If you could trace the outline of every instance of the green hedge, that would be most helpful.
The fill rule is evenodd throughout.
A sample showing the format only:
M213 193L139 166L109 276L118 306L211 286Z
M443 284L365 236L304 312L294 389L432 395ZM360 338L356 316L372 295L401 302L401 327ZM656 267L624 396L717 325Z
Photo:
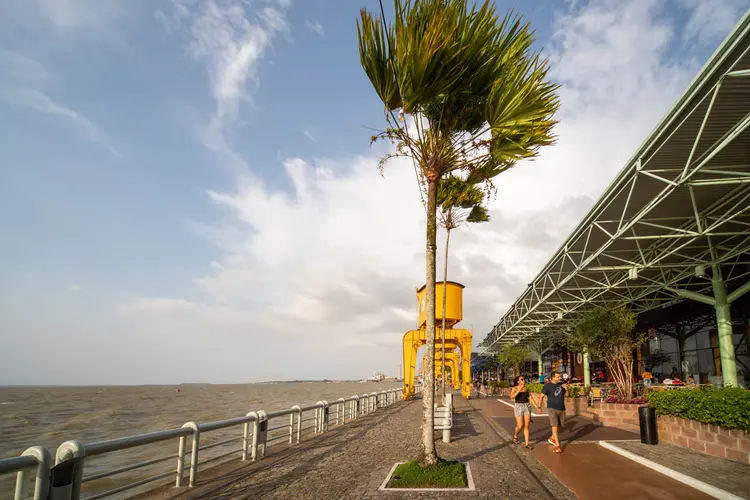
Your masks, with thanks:
M537 383L528 383L527 386L530 392L535 393L541 393L543 386L543 384Z
M723 427L750 431L750 391L735 387L719 389L709 386L701 389L684 389L664 391L649 391L648 400L655 409L658 415L669 415L697 421L704 423Z
M497 381L498 380L493 380L488 383L489 387L494 388L507 388L510 386L508 381L507 380L503 380Z
M572 398L580 396L585 395L582 390L582 387L576 386L569 386L567 390L567 395L565 396ZM544 384L536 383L530 383L526 385L531 393L541 393L543 388Z
M567 390L567 397L573 398L585 395L583 392L583 388L579 386L569 386Z

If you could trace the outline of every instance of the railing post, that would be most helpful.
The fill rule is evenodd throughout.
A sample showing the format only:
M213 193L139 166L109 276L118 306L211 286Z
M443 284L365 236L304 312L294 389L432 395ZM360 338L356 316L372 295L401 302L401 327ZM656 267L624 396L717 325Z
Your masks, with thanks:
M336 424L337 426L344 423L345 421L345 400L342 398L340 398L336 401L338 402L337 407L336 420ZM341 419L340 421L340 413L343 417L342 421Z
M182 436L179 438L179 442L177 458L177 465L175 485L176 488L182 487L182 483L184 472L185 449L186 445L186 436Z
M193 430L192 448L191 455L189 478L189 487L194 487L196 482L198 463L198 458L200 442L200 430L199 425L195 422L191 421L186 423L181 427L185 428L189 428Z
M250 421L245 422L243 432L243 442L242 461L246 461L248 453L247 452L250 445L249 435L250 433ZM249 412L246 416L257 420L257 416L255 412Z
M354 398L353 405L353 417L355 420L359 417L360 409L360 400L359 396L356 395L352 397Z
M254 430L252 444L252 451L251 455L253 461L264 458L265 454L268 422L266 412L261 410L257 412L257 418L254 424Z
M328 402L324 400L323 402L322 400L323 405L322 412L323 410L322 432L326 432L329 430L330 410Z
M80 441L74 440L64 442L59 446L56 452L55 463L55 467L67 461L78 459L78 463L75 464L72 476L72 482L68 485L60 485L58 491L71 500L80 500L81 488L83 476L83 467L86 454L85 447ZM50 496L55 499L55 485L50 483ZM66 492L62 489L69 486L69 497Z
M294 444L295 418L295 414L300 414L300 420L301 418L301 414L300 410L301 410L300 406L296 405L291 408L296 411L290 414L289 435L289 444ZM299 442L299 436L296 441Z
M323 433L324 423L324 411L325 403L322 401L318 401L316 404L316 412L315 429L316 433Z
M23 452L21 456L33 456L37 461L36 475L33 500L47 500L49 491L49 484L50 470L52 463L51 454L48 449L40 446L32 446ZM26 493L27 481L26 474L27 470L22 469L17 472L17 476L14 500L26 500Z
M303 413L300 407L298 405L297 408L299 408L298 413L297 421L296 436L296 440L297 444L299 444L301 440L301 435L302 417Z

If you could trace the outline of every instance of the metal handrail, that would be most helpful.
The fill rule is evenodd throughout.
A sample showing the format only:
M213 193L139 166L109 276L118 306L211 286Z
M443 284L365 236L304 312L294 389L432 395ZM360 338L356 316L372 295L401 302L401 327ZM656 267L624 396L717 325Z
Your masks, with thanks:
M263 411L251 412L244 416L206 423L189 422L178 428L85 444L78 441L67 441L59 446L55 454L55 465L74 459L80 460L74 466L71 500L80 500L82 484L168 461L177 458L176 471L162 473L87 497L91 500L107 497L174 475L176 487L181 487L186 465L188 469L190 488L195 485L199 466L239 453L243 461L248 460L248 450L252 461L264 458L267 445L286 439L290 445L301 443L303 431L312 429L314 435L326 432L330 425L341 425L399 401L400 388L374 393L341 398L330 403L323 401L304 407L299 406L267 413ZM52 455L48 449L40 446L33 446L17 457L0 460L0 474L17 472L15 500L26 499L27 470L37 468L33 500L43 500L48 497L50 486L49 482L52 465ZM86 458L161 442L179 439L177 456L168 455L94 474L83 476L83 470ZM201 434L243 425L243 436L232 437L200 447ZM199 462L199 453L242 440L242 447ZM288 416L288 423L275 427L269 427L269 421ZM289 432L268 437L269 432L285 429ZM191 449L187 450L187 439L192 436ZM313 422L308 426L302 426L303 422ZM302 415L307 412L311 414L306 417ZM185 464L188 457L191 463Z

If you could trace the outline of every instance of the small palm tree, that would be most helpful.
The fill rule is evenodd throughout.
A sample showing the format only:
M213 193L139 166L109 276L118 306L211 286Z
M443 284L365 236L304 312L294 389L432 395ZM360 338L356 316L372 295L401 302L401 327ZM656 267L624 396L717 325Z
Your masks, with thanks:
M446 232L444 259L444 272L442 306L442 320L441 331L443 332L441 345L442 373L442 395L445 400L445 341L447 294L447 280L449 247L451 231L464 223L477 223L489 221L490 218L487 209L483 204L486 194L475 184L452 174L442 178L438 186L437 200L440 210L438 214L440 223L445 228ZM462 356L467 354L462 352Z
M435 327L435 298L437 188L441 179L454 171L486 183L490 190L492 176L510 168L519 160L535 156L541 146L553 143L553 114L558 109L557 86L547 80L547 62L531 50L534 37L529 25L512 12L499 21L493 1L487 0L478 5L467 0L394 0L395 20L386 22L381 2L380 17L363 9L357 25L360 63L385 107L386 128L371 140L386 139L395 144L395 151L381 158L381 168L389 158L399 156L410 157L414 163L426 203L426 341L428 366L424 382L421 462L426 465L437 464L433 426Z

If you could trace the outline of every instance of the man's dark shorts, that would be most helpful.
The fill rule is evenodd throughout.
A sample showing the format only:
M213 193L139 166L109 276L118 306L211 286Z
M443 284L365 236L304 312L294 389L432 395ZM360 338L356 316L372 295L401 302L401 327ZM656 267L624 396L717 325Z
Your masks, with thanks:
M560 428L564 427L565 419L565 411L547 408L547 412L550 422L551 426Z

